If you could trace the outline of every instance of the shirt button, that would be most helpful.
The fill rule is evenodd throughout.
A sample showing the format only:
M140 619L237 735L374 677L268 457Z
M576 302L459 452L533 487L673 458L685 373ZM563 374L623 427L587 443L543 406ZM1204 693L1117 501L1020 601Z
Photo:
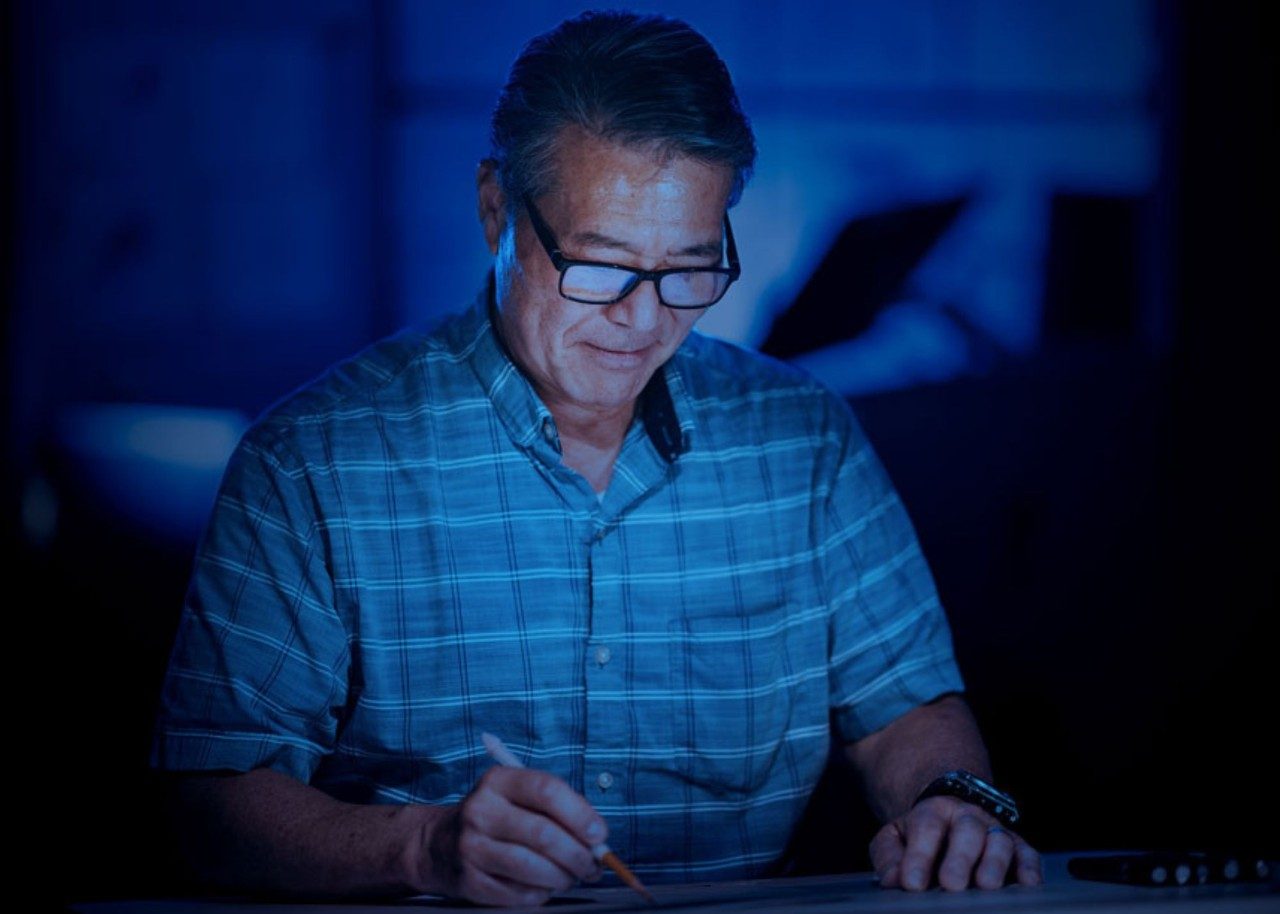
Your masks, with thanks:
M614 779L611 773L606 771L600 773L596 780L598 787L602 790L607 790L613 785Z
M595 660L598 665L602 667L606 665L611 659L611 651L609 647L605 646L598 646L594 653Z
M553 423L551 419L548 418L543 420L542 425L542 433L545 439L549 442L554 443L555 437L555 432Z

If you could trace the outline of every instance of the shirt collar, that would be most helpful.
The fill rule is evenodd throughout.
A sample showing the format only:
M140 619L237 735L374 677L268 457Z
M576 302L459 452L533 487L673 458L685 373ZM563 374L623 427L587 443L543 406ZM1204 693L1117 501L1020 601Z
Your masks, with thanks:
M484 288L460 324L465 355L513 442L524 448L532 446L541 435L559 451L559 442L553 417L522 371L517 367L499 333L495 324L494 274L491 268ZM675 355L655 373L640 395L637 413L654 448L667 463L672 463L691 446L693 405Z

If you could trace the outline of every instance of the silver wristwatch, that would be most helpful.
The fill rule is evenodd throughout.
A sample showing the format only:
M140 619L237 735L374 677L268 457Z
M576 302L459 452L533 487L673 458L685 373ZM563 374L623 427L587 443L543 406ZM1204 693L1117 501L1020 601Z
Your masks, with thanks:
M981 808L993 816L1006 827L1013 827L1019 820L1020 814L1014 799L968 771L957 769L945 773L930 783L918 796L915 804L931 796L947 795L956 797Z

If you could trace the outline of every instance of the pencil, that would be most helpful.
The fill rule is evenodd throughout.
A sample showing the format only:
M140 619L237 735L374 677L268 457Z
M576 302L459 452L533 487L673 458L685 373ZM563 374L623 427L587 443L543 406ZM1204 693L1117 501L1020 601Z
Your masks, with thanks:
M606 865L621 878L623 882L651 903L656 903L656 899L643 884L605 843L599 843L592 848L593 854L597 860ZM491 757L501 765L506 767L519 768L526 767L510 751L500 739L491 733L483 732L482 741Z

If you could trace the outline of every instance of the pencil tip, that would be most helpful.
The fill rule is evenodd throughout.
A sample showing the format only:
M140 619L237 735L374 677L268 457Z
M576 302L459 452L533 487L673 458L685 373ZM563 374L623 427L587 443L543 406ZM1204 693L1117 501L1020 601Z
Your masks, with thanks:
M612 850L608 850L606 845L600 845L606 849L599 859L613 870L622 880L628 886L644 898L649 904L658 905L657 900L631 871Z

